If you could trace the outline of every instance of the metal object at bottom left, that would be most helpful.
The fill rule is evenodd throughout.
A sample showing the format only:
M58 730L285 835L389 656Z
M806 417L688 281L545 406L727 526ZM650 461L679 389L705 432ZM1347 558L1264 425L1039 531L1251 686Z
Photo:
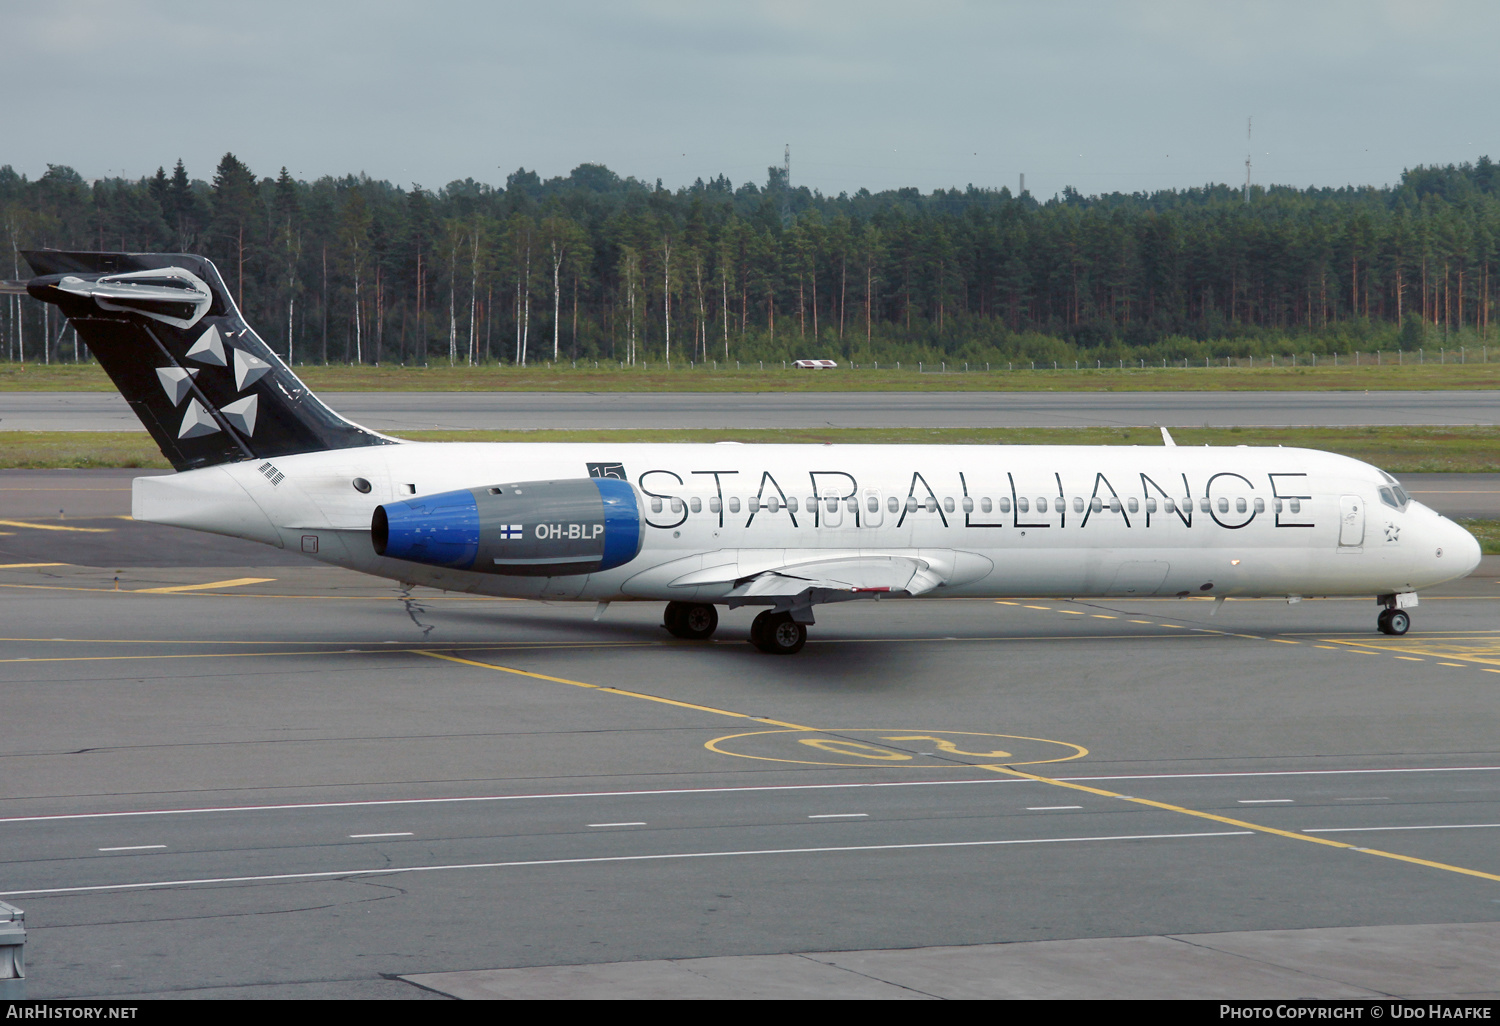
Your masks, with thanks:
M25 998L25 972L24 949L26 933L24 926L24 912L0 900L0 999L16 1000Z

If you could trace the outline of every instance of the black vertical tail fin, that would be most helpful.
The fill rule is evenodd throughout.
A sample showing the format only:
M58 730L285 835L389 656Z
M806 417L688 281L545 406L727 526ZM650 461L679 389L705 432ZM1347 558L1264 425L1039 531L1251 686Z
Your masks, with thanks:
M245 322L213 264L202 256L159 254L33 251L22 253L38 276L26 285L34 298L59 306L176 470L184 470L247 459L391 443L395 441L345 420L316 398Z

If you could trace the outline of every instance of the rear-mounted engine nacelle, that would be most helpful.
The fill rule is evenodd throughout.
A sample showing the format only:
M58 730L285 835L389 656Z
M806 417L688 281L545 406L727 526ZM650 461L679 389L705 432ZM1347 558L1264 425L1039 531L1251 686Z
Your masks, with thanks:
M528 576L558 576L599 572L627 563L639 553L645 535L638 494L628 482L603 477L555 481L525 482L441 493L378 506L372 518L372 541L377 555L438 566L496 574Z

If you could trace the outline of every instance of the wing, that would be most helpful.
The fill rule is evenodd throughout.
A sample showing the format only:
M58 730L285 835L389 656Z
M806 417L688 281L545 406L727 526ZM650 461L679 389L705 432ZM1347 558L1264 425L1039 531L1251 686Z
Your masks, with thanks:
M946 584L967 583L987 575L993 566L989 560L974 553L923 549L883 551L845 550L724 550L701 557L706 565L675 577L668 582L670 588L704 588L718 590L724 599L796 596L810 589L857 594L898 594L918 596Z

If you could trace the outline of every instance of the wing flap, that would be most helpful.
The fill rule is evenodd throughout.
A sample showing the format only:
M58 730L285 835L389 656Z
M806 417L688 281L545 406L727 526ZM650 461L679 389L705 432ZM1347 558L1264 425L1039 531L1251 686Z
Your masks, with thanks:
M915 595L930 590L944 580L922 559L899 556L864 556L858 557L808 562L761 573L739 583L729 593L729 597L749 597L798 594L809 588L850 592L904 592Z

